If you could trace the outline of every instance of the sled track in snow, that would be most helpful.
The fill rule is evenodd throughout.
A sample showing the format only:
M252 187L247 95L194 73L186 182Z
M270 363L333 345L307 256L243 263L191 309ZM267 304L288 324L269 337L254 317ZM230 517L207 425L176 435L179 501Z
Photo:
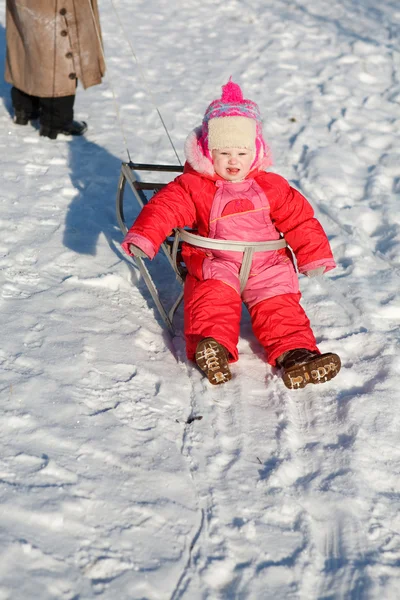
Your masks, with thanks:
M192 416L204 416L203 420L186 425L182 445L182 452L187 459L200 511L199 526L194 535L188 551L188 558L171 598L196 597L196 591L201 590L202 597L217 598L247 598L249 593L260 599L268 588L269 570L280 569L288 573L292 570L305 568L307 553L319 544L313 537L312 517L298 499L299 491L314 479L318 466L311 453L305 453L306 458L299 459L307 442L307 433L317 418L313 406L313 395L293 399L278 378L269 379L267 387L265 377L256 382L256 391L252 393L240 368L234 366L234 379L228 384L213 388L196 373L191 376L192 388ZM278 556L269 542L282 534L282 528L289 541ZM284 518L280 515L281 501L286 511ZM285 585L283 594L291 592L291 585ZM323 426L334 419L330 413L329 419L323 419ZM289 474L296 471L295 479ZM248 547L242 548L244 539ZM256 361L256 356L246 358ZM254 580L259 582L254 590ZM329 410L334 411L333 401ZM303 476L297 476L300 468ZM330 535L328 525L326 535Z
M221 577L230 580L234 566L230 557L229 545L221 529L229 511L230 497L223 488L230 471L241 458L243 447L243 432L239 419L242 391L237 379L229 383L235 384L213 387L197 372L190 374L187 368L192 385L190 423L186 424L182 440L182 453L188 462L189 470L195 488L200 518L200 523L188 550L188 559L170 600L181 598L191 589L191 585L196 580L196 587L204 588L204 581L209 580L205 587L214 590L220 586ZM217 576L213 572L213 562L218 562L218 582L214 581ZM199 416L204 417L201 422L196 420ZM226 560L228 564L224 567Z
M204 417L201 421L194 420L185 426L181 450L187 461L197 500L199 514L198 525L187 545L187 559L170 600L176 600L187 597L238 598L291 597L296 588L304 597L321 598L335 590L335 597L361 599L366 579L363 574L366 540L363 532L367 515L364 511L359 519L345 503L337 510L337 489L352 482L351 460L353 443L358 432L349 428L338 407L334 389L322 395L320 386L310 386L304 390L288 393L278 377L266 378L266 370L257 365L258 375L251 389L239 363L233 366L234 378L227 385L212 387L194 369L188 373L191 383L191 418ZM287 582L281 581L276 589L269 581L276 570L285 574ZM244 362L258 361L256 355L243 355ZM288 539L279 549L278 539L283 537Z

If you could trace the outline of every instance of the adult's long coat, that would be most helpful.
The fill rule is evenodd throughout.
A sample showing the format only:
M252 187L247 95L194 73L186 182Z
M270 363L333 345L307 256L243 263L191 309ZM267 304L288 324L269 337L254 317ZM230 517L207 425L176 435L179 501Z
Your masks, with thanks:
M6 0L6 29L7 51L5 73L5 79L18 89L30 95L44 98L69 96L75 94L77 78L85 89L100 83L105 71L105 65L101 50L101 33L97 0Z

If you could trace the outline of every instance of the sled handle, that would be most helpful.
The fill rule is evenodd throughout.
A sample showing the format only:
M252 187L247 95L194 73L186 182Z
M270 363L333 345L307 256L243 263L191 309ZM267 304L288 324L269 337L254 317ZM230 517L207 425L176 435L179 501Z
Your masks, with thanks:
M270 240L263 242L245 242L233 240L223 240L208 238L191 233L181 228L175 229L175 237L172 250L172 260L175 271L179 279L181 279L177 264L177 254L180 240L194 246L206 249L243 252L243 257L239 275L241 292L243 292L249 276L254 253L264 251L273 251L287 247L286 239L282 238L275 240Z
M191 233L181 228L177 228L176 231L178 230L181 240L195 246L207 249L222 250L244 252L249 248L253 250L253 252L266 251L271 251L281 249L287 246L286 240L283 237L276 240L270 240L258 242L227 240L208 238Z

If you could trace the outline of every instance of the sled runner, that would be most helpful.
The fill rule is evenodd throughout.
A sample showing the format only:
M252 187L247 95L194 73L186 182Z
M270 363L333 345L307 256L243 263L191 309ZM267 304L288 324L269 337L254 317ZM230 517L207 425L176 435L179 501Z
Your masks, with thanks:
M254 253L256 252L281 249L287 246L284 238L262 242L245 242L229 240L219 240L200 236L186 229L176 228L162 245L161 248L168 260L174 272L177 279L182 286L187 272L181 256L181 246L182 242L205 249L237 251L243 253L243 258L240 273L240 286L242 291L248 279ZM141 172L166 173L183 173L183 166L143 164L128 162L122 162L116 198L116 208L117 218L121 231L125 235L128 230L124 215L124 193L127 182L141 208L150 200L145 192L151 193L149 197L164 187L165 183L150 183L142 181L140 177ZM173 323L174 316L183 298L183 289L173 303L170 309L166 309L160 298L159 293L143 260L138 257L133 257L134 261L138 268L157 308L160 315L170 332L175 335L175 329Z

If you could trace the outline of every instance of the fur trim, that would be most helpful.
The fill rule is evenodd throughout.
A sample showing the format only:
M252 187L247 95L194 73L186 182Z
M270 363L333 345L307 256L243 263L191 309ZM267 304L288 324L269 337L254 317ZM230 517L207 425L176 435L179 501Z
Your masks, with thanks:
M197 127L189 134L185 142L184 149L186 159L193 169L201 174L205 174L212 177L216 175L212 162L209 158L205 156L199 141L202 131L202 127Z
M200 140L202 132L202 128L201 126L194 129L188 136L185 142L184 149L185 156L187 161L194 170L201 174L207 175L213 178L216 176L212 161L208 157L204 155ZM265 155L263 148L259 148L260 155L251 167L251 170L265 170L273 164L272 162L271 151L267 145Z
M267 149L268 153L258 161L258 164L256 168L260 170L266 170L271 166L273 165L272 155L270 150L268 146Z

